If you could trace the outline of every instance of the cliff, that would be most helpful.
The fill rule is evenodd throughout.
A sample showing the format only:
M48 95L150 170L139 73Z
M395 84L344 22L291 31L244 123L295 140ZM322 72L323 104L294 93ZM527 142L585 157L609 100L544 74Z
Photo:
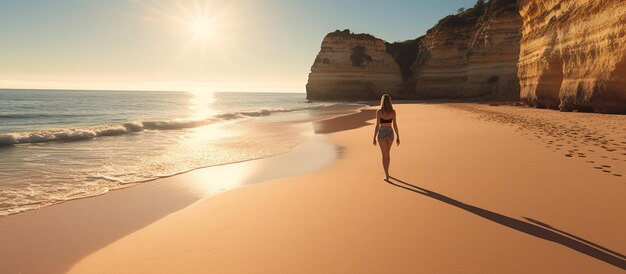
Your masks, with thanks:
M521 22L517 9L516 0L493 0L486 4L478 3L475 7L443 19L424 36L413 40L395 43L387 43L370 35L362 34L352 34L347 30L330 33L323 40L320 51L311 69L307 86L307 98L312 99L340 99L357 100L378 98L382 93L389 93L396 98L462 98L486 96L493 97L516 97L519 93L519 86L517 78L517 60L519 53L518 43L520 34ZM365 56L362 62L354 62L355 57L360 60L358 56Z
M421 39L416 60L412 67L412 76L415 82L411 97L424 98L463 98L487 96L491 98L516 97L519 92L519 86L517 76L517 61L519 53L519 46L521 19L518 14L515 0L493 0L486 4L478 4L473 8L456 15L445 17Z
M529 105L566 111L578 110L611 113L626 113L626 2L614 0L492 0L487 3L480 1L472 8L443 18L422 37L404 42L388 43L367 34L357 35L338 31L327 35L310 73L307 94L309 99L343 99L350 100L373 99L386 91L396 98L488 98L521 99ZM356 55L361 61L354 63Z
M353 34L348 30L343 31L336 31L327 35L322 42L321 49L315 60L306 86L308 99L319 100L348 99L352 100L380 98L381 94L388 93L398 95L402 87L403 81L400 67L388 52L384 41L367 34Z
M574 110L581 110L603 112L626 113L626 2L614 0L520 0L520 13L523 19L521 47L518 66L522 100L531 105L539 107L558 108L565 111Z

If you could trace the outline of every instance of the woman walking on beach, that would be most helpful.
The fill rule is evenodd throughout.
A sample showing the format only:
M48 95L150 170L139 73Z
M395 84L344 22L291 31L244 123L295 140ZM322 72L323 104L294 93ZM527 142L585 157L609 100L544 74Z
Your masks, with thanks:
M378 140L382 155L382 161L385 174L386 175L385 180L389 180L390 151L394 140L394 129L397 136L396 142L398 146L400 143L400 137L397 125L397 118L395 110L393 108L390 95L384 94L381 98L380 109L376 113L376 123L373 140L373 145L376 146Z

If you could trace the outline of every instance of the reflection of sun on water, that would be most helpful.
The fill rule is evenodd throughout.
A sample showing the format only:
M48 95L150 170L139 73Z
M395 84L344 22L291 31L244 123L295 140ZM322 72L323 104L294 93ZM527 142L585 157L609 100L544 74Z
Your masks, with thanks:
M251 175L250 172L250 168L246 168L245 164L237 164L235 165L228 165L201 170L190 174L192 185L190 186L194 191L198 192L203 196L226 191L240 186L246 183Z
M204 90L197 90L190 92L195 96L190 100L190 104L189 108L194 111L191 118L195 120L207 119L217 114L217 111L211 108L210 105L215 102L214 93Z
M191 147L186 148L191 152L194 151L193 146L213 146L216 141L220 141L237 135L235 132L224 127L228 124L215 117L219 112L215 109L211 107L215 100L214 93L206 90L199 89L191 92L194 96L189 103L189 107L192 112L190 119L197 121L202 121L206 120L207 123L202 126L190 129L191 134L186 137L185 143Z

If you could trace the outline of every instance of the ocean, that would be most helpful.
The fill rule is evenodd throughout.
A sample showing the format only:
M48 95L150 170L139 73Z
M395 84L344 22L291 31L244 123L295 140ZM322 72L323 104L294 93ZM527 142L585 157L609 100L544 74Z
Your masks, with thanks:
M303 122L339 114L331 109L339 103L308 103L303 93L248 93L137 91L77 91L55 90L0 90L0 216L38 208L73 199L98 195L117 189L199 168L262 158L286 152L307 140L307 135L314 134Z

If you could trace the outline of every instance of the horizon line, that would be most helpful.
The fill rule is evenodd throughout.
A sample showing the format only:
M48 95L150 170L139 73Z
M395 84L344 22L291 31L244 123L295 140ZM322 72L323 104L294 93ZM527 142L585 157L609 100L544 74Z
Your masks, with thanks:
M0 80L0 89L27 90L80 90L103 91L199 91L222 92L262 92L285 93L306 93L305 84L299 81L285 81L279 82L275 81L261 82L207 82L185 81L153 82L90 82L92 83L80 82L46 81Z
M193 92L192 90L188 90L178 89L180 90L172 89L167 90L165 89L154 90L148 89L90 89L68 88L12 88L0 87L0 91L5 91L9 90L18 91L32 91L36 90L41 91L93 91L116 92L120 91L131 92ZM237 93L235 92L242 93L305 93L307 92L283 91L229 91L211 90L210 92Z

